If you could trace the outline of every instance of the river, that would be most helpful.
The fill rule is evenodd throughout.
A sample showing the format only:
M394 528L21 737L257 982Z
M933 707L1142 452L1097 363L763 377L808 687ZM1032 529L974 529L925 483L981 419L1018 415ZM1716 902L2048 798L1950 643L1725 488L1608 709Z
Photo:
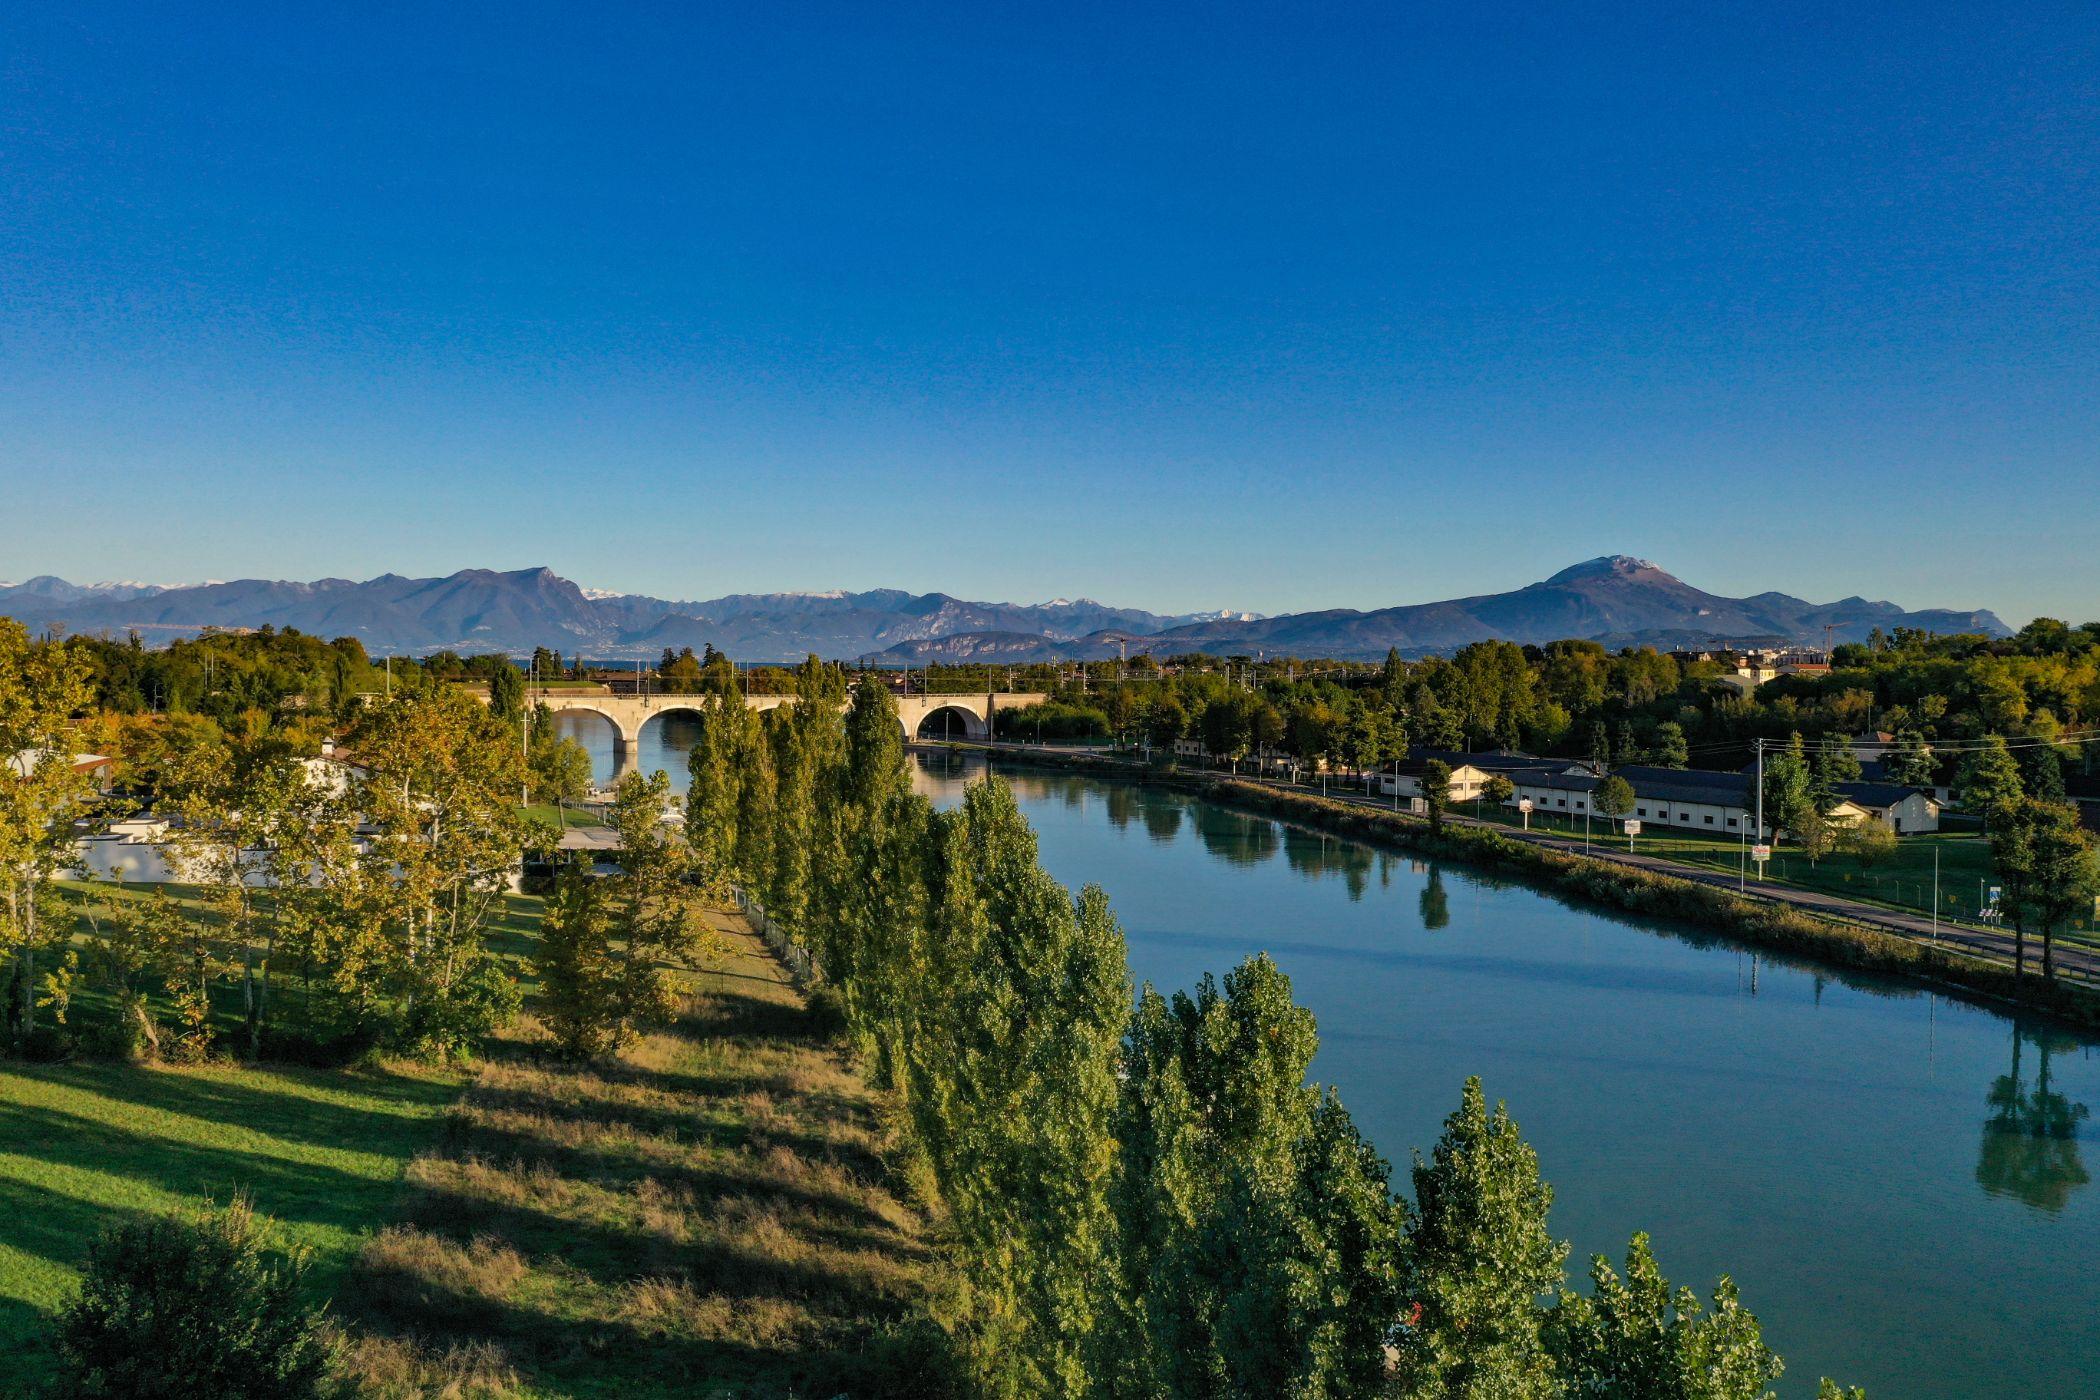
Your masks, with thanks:
M1697 930L1626 919L1453 865L1419 862L1135 783L1018 770L1007 773L1057 879L1104 886L1127 933L1134 977L1171 990L1268 950L1320 1022L1316 1077L1334 1084L1405 1190L1409 1150L1432 1144L1469 1073L1510 1106L1555 1188L1553 1230L1573 1243L1572 1274L1598 1251L1620 1259L1630 1233L1647 1229L1666 1274L1705 1295L1727 1271L1789 1365L1781 1395L1811 1396L1819 1373L1867 1386L1875 1400L1903 1397L2059 1397L2100 1394L2100 1203L2081 1160L2094 1132L2085 1105L2100 1101L2100 1061L2092 1043L1917 987L1769 958ZM915 754L914 783L941 805L954 804L983 759ZM651 758L642 758L683 778L682 752Z

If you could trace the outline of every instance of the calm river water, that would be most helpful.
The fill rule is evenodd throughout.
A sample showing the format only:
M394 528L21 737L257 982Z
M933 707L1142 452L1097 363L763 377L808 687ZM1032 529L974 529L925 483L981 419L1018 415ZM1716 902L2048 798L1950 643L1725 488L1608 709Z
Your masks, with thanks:
M1127 932L1134 977L1176 989L1266 949L1320 1022L1316 1077L1336 1085L1367 1135L1393 1160L1401 1189L1410 1149L1432 1144L1469 1073L1510 1106L1556 1189L1553 1228L1573 1244L1572 1273L1598 1251L1619 1258L1632 1231L1649 1230L1665 1272L1706 1295L1717 1273L1730 1272L1788 1365L1782 1396L1812 1395L1818 1373L1866 1385L1876 1400L1921 1396L2059 1397L2100 1394L2100 1202L2083 1161L2094 1131L2085 1106L2100 1101L2100 1061L2090 1043L1915 988L1767 958L1699 932L1610 916L1456 866L1422 863L1136 784L1008 772L1051 871L1065 883L1103 885ZM916 755L915 782L940 804L954 803L983 760ZM653 757L645 731L643 762L685 776L675 728Z

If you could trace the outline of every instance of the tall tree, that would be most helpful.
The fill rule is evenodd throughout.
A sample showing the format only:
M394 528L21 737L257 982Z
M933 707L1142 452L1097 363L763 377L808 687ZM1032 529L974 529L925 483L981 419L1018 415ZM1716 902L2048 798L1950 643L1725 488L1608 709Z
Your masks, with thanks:
M1982 818L1987 833L1994 813L2022 796L2023 788L2018 765L2001 737L1994 734L1986 737L1982 745L1964 758L1955 778L1955 794L1965 810Z
M1398 1375L1401 1393L1411 1397L1549 1397L1558 1393L1542 1334L1541 1297L1559 1286L1567 1246L1552 1239L1546 1220L1553 1193L1540 1177L1537 1159L1500 1103L1490 1113L1478 1078L1467 1080L1461 1102L1427 1162L1417 1155L1413 1171L1415 1203L1407 1217L1407 1245L1401 1263L1402 1315Z
M2023 898L2042 935L2042 966L2044 978L2054 977L2053 948L2055 933L2081 911L2091 911L2100 880L2092 836L2081 825L2076 808L2067 803L2027 798L2031 867Z
M1571 1400L1615 1400L1624 1396L1645 1400L1771 1400L1768 1386L1783 1370L1780 1359L1764 1344L1758 1319L1741 1307L1734 1283L1725 1277L1716 1284L1709 1313L1689 1288L1672 1289L1657 1266L1646 1234L1635 1233L1629 1246L1623 1279L1602 1255L1593 1257L1589 1295L1563 1288L1549 1314L1545 1333L1561 1379L1561 1395Z
M34 1035L40 988L37 957L63 939L64 926L43 916L50 875L70 862L75 839L74 822L89 811L97 796L92 778L75 768L71 722L95 693L89 656L52 641L33 641L18 621L0 616L0 881L0 954L12 954L14 991L7 1013L18 1040Z
M367 767L353 794L370 834L366 893L384 898L385 964L402 1010L401 1033L409 1043L442 1054L466 1048L515 1005L516 989L485 947L485 936L499 915L527 833L517 801L524 767L515 738L503 721L456 689L439 686L407 690L367 707L352 737L352 749Z
M1450 803L1452 771L1448 763L1437 759L1430 759L1424 764L1418 785L1428 811L1432 832L1441 832L1444 812Z

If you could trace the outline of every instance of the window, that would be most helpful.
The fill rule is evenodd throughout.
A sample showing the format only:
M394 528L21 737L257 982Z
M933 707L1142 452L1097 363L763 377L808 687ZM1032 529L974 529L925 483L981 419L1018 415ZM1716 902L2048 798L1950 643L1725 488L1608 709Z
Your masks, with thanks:
M1726 823L1727 827L1733 829L1739 827L1739 820L1735 817L1728 817Z
M1563 798L1556 799L1557 805L1564 808L1567 806L1567 799L1563 797Z
M1645 807L1637 807L1636 814L1639 817L1646 817L1647 813Z
M1715 817L1711 814L1706 814L1704 818L1705 824L1710 825L1715 824Z

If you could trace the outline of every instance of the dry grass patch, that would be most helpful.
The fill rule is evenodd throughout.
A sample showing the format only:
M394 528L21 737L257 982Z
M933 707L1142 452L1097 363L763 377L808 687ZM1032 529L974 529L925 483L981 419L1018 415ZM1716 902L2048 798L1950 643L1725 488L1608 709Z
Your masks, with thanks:
M644 1037L616 1060L588 1065L563 1064L530 1026L500 1045L445 1121L441 1146L410 1164L401 1223L368 1241L343 1304L356 1344L353 1368L368 1396L938 1396L953 1390L945 1343L927 1314L939 1267L922 1214L895 1178L886 1112L757 942L725 910L717 916L732 954L724 968L699 978L678 1025ZM443 1358L456 1357L475 1389L444 1389Z

